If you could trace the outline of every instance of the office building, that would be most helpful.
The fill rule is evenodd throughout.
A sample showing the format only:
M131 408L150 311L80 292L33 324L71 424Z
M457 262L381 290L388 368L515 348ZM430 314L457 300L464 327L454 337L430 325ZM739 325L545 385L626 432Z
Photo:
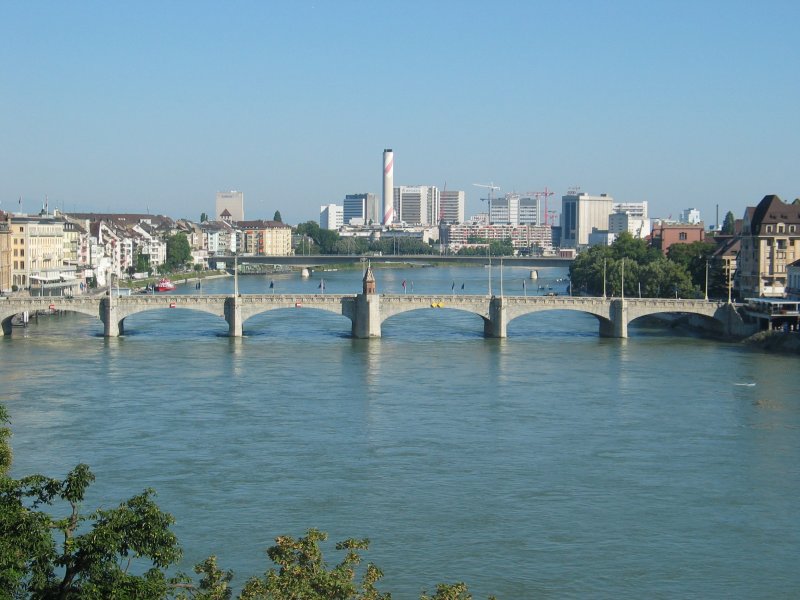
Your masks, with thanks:
M635 238L640 239L644 239L651 233L651 222L649 218L643 218L634 216L628 212L615 212L608 216L608 230L610 233L617 234L624 232L630 233Z
M379 202L377 196L371 193L361 193L359 194L350 194L346 195L343 203L343 216L344 224L351 225L360 225L379 224L381 221Z
M608 227L608 219L613 210L613 198L606 194L594 196L581 192L572 191L562 197L562 207L561 224L562 230L561 247L578 249L587 247L589 243L589 236L593 228L605 231Z
M680 219L681 223L686 223L694 225L699 224L701 221L700 213L698 209L692 208L687 208L682 211Z
M244 212L243 205L244 201L243 192L233 191L227 192L217 192L216 197L216 206L215 219L222 219L223 213L227 210L229 214L229 218L225 220L236 222L244 220Z
M535 195L528 194L510 193L501 198L492 199L490 207L490 223L500 225L539 225L543 223L543 217L540 198Z
M343 206L332 204L320 206L320 228L332 230L337 230L343 226L344 222L344 210Z
M445 190L440 192L440 202L441 220L445 223L464 223L465 199L465 191Z
M628 213L632 218L647 219L648 217L648 201L643 201L641 202L613 203L612 208L614 213Z
M438 188L434 186L401 186L394 188L394 212L397 216L399 222L411 225L431 225L438 224L440 217L440 194Z

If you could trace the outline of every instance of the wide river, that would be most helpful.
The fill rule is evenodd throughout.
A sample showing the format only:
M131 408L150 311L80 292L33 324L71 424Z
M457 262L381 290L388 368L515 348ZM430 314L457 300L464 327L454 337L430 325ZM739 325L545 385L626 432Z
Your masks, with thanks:
M134 315L125 321L125 337L104 340L100 321L81 315L48 316L0 340L0 399L12 416L15 476L37 472L59 477L78 462L87 462L98 477L85 508L109 507L149 486L157 489L159 506L176 516L186 571L211 553L236 573L236 585L269 567L264 551L278 534L300 535L311 526L328 532L332 540L368 536L373 544L365 556L386 572L381 588L399 599L414 598L440 581L465 581L478 599L492 593L501 598L796 598L800 592L800 374L797 357L771 354L652 326L631 326L629 340L599 338L596 318L572 312L538 313L511 321L507 340L484 339L478 316L444 308L403 313L384 322L382 340L351 340L347 318L309 309L274 310L244 322L245 338L229 339L224 319L180 309ZM418 293L487 293L489 269L468 267L377 269L378 292L401 293L403 280ZM284 292L318 292L323 277L326 293L361 291L358 270L314 274L240 277L241 293ZM563 270L539 270L539 281L528 280L529 269L504 269L505 294L564 292ZM230 278L204 282L203 293L231 293L234 282ZM499 271L492 269L493 290L499 292ZM197 293L192 284L178 286L178 293Z

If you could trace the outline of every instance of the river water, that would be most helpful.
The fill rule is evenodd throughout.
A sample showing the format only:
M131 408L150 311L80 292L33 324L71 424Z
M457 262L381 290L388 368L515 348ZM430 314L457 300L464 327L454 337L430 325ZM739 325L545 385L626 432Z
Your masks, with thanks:
M60 477L78 461L90 464L97 477L86 507L111 506L149 486L157 489L159 506L177 516L176 531L185 550L184 571L213 552L241 581L268 568L264 550L278 534L300 535L311 526L328 532L332 540L368 536L373 544L366 556L385 571L382 589L399 599L413 598L439 581L466 581L477 598L651 597L788 598L800 594L800 376L796 357L773 355L668 330L632 325L629 340L600 339L595 318L570 312L537 313L511 321L505 340L484 339L478 316L445 309L416 310L385 321L381 340L351 340L347 318L308 309L271 311L244 322L245 338L228 339L225 320L180 309L138 314L125 320L125 337L105 340L100 322L81 315L48 316L0 341L0 398L12 416L15 476L36 472ZM379 292L402 293L402 283L420 293L487 293L489 269L439 267L376 270ZM240 277L241 293L284 292L325 292L359 292L360 272L339 270L301 280L297 274ZM504 294L564 292L561 270L540 270L540 281L527 280L528 270L504 269ZM203 293L230 293L232 279L205 281ZM493 291L499 291L499 273L492 269ZM192 282L178 291L196 294Z

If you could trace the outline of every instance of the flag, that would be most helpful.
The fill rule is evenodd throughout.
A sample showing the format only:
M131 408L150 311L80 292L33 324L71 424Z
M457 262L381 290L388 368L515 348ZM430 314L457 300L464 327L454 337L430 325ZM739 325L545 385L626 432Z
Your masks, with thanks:
M321 279L318 287L319 289L323 289L323 291L325 286L324 282L324 279Z
M462 282L461 290L464 290L465 288L465 284L463 283Z
M522 282L523 291L526 287L526 283L524 279Z
M454 280L451 287L451 291L453 291L455 288L455 284Z
M270 283L269 288L272 289L274 288L274 281L271 280Z

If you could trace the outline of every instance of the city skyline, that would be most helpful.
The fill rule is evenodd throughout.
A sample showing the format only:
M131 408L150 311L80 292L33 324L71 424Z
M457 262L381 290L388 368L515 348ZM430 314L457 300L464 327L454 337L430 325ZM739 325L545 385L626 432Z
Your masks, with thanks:
M13 211L38 212L47 197L50 208L84 212L152 212L193 219L213 211L216 191L245 191L245 214L266 219L279 209L287 224L319 219L319 205L341 203L347 193L382 193L381 150L394 149L394 186L429 185L466 192L466 215L481 211L483 191L472 183L495 183L503 193L552 190L556 208L571 186L594 196L605 192L621 202L648 201L652 217L678 216L685 208L698 208L707 225L731 210L737 218L767 193L791 200L800 194L794 175L800 154L795 143L800 124L794 101L800 88L792 69L800 57L792 35L800 10L794 2L773 2L761 6L724 2L641 5L635 2L550 4L409 3L402 12L383 5L307 3L274 6L249 5L223 10L211 4L143 3L127 6L81 5L81 10L57 4L15 5L3 11L9 26L0 58L4 141L0 163L0 210Z

